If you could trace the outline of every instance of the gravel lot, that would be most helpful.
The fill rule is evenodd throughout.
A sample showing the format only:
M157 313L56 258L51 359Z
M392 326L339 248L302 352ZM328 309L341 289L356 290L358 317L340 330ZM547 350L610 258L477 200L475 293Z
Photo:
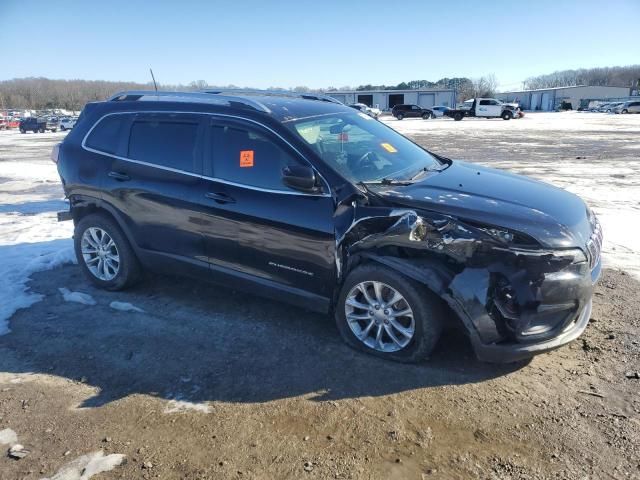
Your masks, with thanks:
M216 479L220 478L461 479L561 479L640 478L640 365L639 201L640 197L640 116L540 113L510 122L498 120L388 120L388 124L440 154L525 173L557 184L583 195L601 216L607 241L605 259L607 270L596 291L592 320L583 338L564 348L523 363L501 366L477 363L465 338L452 331L444 335L431 361L419 366L396 365L356 353L341 343L331 319L292 307L190 280L156 276L126 292L111 293L90 288L75 264L31 274L29 301L9 319L10 332L0 337L0 479L75 479L104 470L93 478ZM23 295L19 280L16 258L29 266L33 255L55 255L55 265L70 257L69 224L55 224L54 212L60 208L62 195L54 167L47 158L51 147L63 134L22 135L0 131L0 251L4 262L0 269L0 294ZM4 455L3 429L11 429L29 453L19 461ZM95 306L66 301L59 288L91 295ZM127 302L143 311L123 311L109 307L113 301Z

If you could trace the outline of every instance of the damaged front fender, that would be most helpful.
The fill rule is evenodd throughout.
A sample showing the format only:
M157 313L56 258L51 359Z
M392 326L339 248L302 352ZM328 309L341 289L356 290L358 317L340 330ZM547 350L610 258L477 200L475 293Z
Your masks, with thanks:
M580 249L560 250L547 250L531 244L532 239L519 237L516 233L489 226L472 225L444 215L378 207L362 207L353 204L350 223L338 237L339 267L364 258L377 261L422 283L442 298L461 319L478 353L487 345L501 345L505 347L502 358L510 360L509 345L519 347L522 355L522 345L544 342L567 332L589 305L594 281L585 255Z

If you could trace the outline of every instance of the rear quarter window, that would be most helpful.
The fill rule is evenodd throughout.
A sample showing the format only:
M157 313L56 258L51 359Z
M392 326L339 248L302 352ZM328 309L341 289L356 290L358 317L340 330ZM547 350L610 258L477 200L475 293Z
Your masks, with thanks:
M125 127L127 123L128 115L109 115L102 118L92 129L85 142L86 147L94 149L98 151L112 154L116 154L118 150L118 146L123 134L125 133Z

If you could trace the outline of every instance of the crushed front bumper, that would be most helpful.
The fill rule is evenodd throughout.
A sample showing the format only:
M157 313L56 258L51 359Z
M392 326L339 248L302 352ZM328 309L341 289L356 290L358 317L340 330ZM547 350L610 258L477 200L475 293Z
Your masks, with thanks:
M496 289L491 287L494 277L482 269L467 271L459 278L465 282L453 282L449 285L457 298L458 312L465 325L476 356L483 361L497 363L507 363L519 361L560 347L578 338L586 329L591 315L593 287L601 275L601 260L592 269L585 263L569 265L558 271L544 273L535 283L528 274L522 275L520 289L516 288L521 299L525 292L530 294L536 306L522 307L512 321L503 317L504 309L491 309L488 305L496 304ZM517 286L520 272L506 277Z
M496 363L508 363L526 359L538 354L547 352L560 347L576 339L583 333L587 326L590 318L593 301L589 300L580 313L574 322L573 322L557 336L548 340L530 344L524 343L484 344L479 341L471 341L476 355L481 361Z

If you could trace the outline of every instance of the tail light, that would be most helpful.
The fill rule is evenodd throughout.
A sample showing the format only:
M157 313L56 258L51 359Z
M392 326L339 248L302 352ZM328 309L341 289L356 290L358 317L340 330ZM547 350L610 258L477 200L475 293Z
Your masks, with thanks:
M50 157L52 161L56 164L58 163L61 143L56 143L52 149Z

